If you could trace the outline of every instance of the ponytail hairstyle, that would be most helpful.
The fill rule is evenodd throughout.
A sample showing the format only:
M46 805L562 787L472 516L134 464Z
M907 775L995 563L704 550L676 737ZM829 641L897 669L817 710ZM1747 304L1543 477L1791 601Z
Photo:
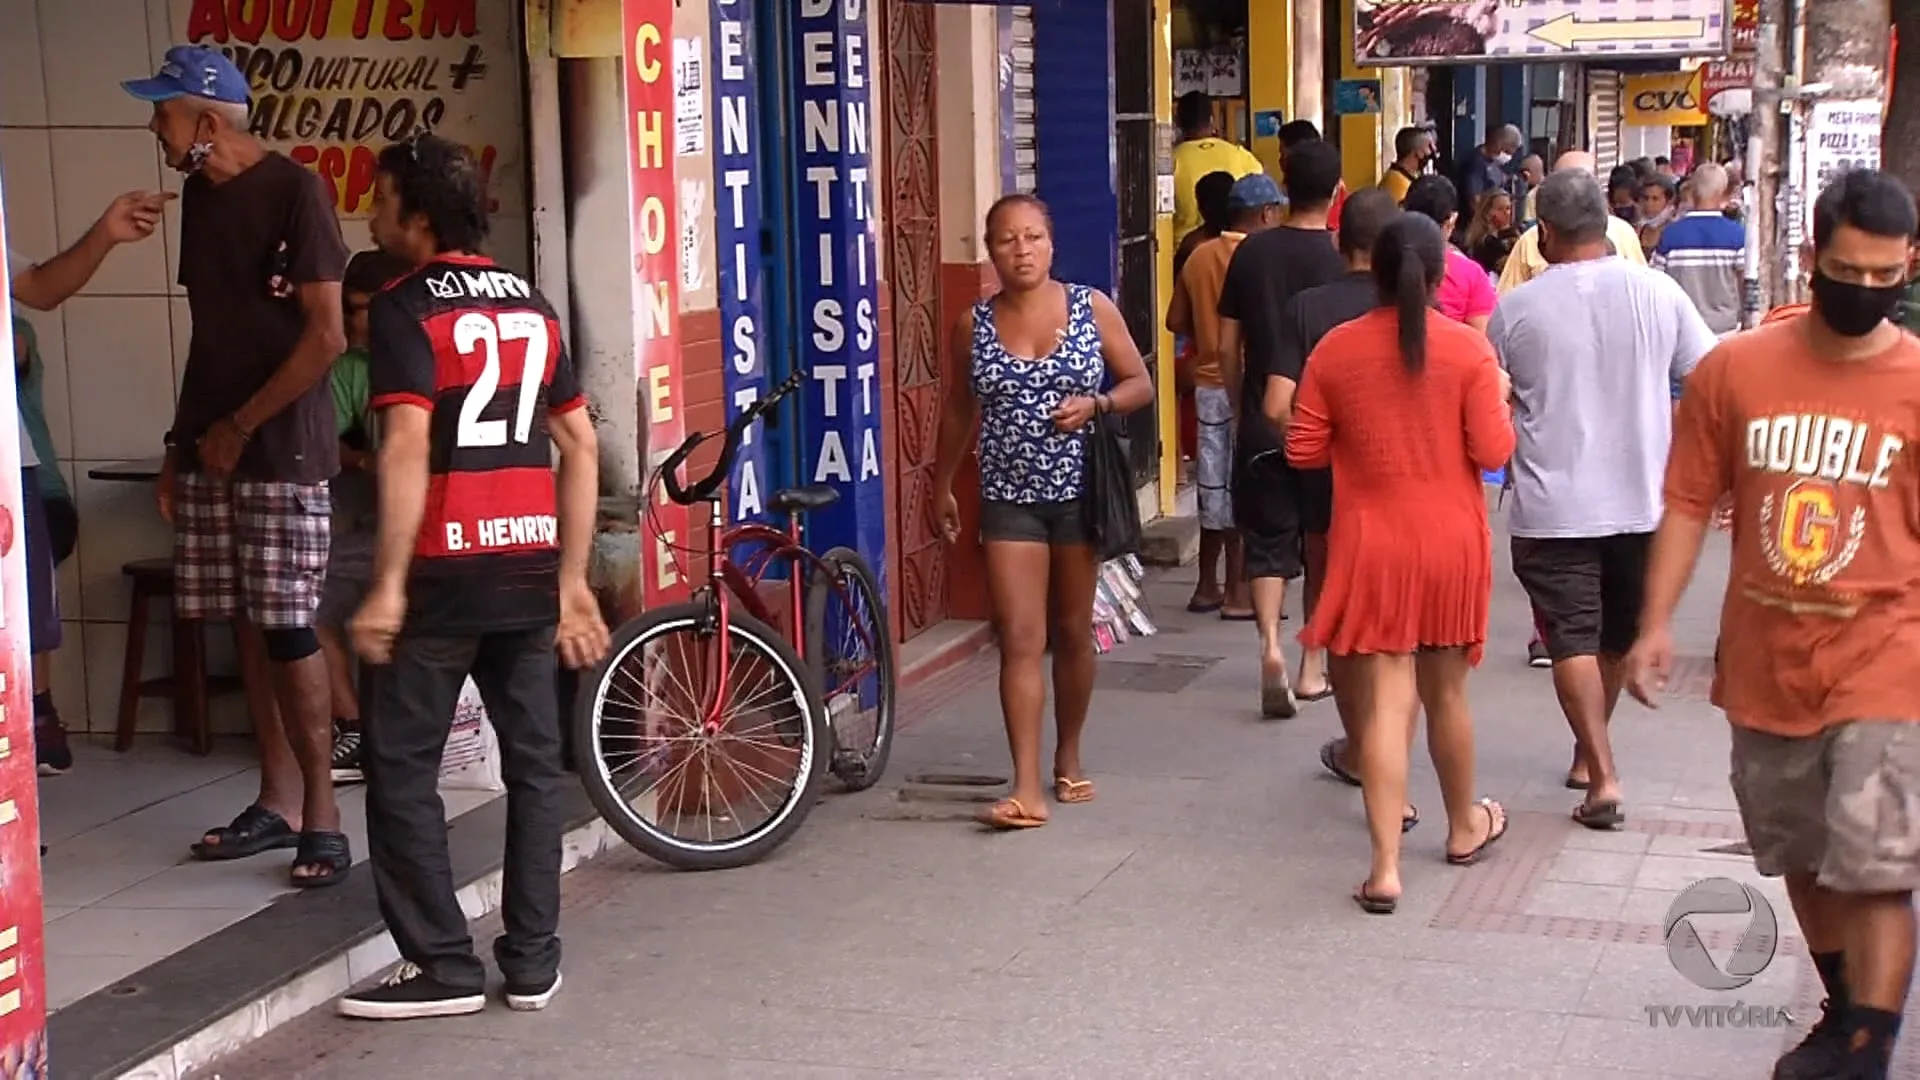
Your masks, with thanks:
M1405 370L1412 375L1424 370L1427 348L1426 319L1436 290L1444 276L1446 243L1438 225L1422 213L1403 213L1387 224L1374 245L1372 259L1373 276L1383 305L1395 307L1398 318L1398 339Z
M1053 226L1050 211L1045 202L1029 193L1015 191L1001 196L990 205L984 217L985 230L990 234L996 221L1004 211L1017 207L1030 207L1037 211L1043 219L1048 233L1052 233Z

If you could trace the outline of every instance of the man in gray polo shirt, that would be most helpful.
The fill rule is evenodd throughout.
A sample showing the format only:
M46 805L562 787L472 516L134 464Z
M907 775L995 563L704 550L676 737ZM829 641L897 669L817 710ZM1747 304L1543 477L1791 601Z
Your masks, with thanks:
M1667 276L1612 254L1607 235L1609 215L1605 192L1588 172L1563 169L1544 181L1535 198L1546 271L1502 297L1487 332L1513 384L1517 444L1510 528L1513 567L1542 620L1558 698L1575 737L1575 758L1566 785L1587 792L1573 818L1590 828L1615 829L1625 821L1607 728L1622 685L1621 660L1637 636L1648 542L1661 517L1664 471L1672 436L1672 389L1717 342L1683 290Z

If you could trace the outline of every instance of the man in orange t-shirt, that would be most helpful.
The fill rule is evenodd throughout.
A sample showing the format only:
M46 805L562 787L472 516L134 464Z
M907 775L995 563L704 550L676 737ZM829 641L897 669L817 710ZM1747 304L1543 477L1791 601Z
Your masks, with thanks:
M1920 885L1920 499L1920 341L1894 324L1918 217L1912 198L1897 179L1860 169L1837 178L1816 202L1812 312L1730 337L1696 368L1680 401L1665 488L1665 513L1650 553L1640 636L1627 658L1628 687L1648 705L1672 668L1672 615L1692 573L1715 503L1731 491L1735 525L1712 698L1732 723L1731 782L1759 873L1784 877L1800 927L1828 993L1823 1015L1804 1042L1784 1057L1773 1076L1884 1080L1912 979L1916 947L1912 894Z

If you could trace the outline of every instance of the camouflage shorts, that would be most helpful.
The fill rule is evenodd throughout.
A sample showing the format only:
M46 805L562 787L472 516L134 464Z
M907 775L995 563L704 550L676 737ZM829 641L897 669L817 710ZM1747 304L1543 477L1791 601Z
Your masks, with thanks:
M1861 721L1837 725L1816 736L1789 738L1733 727L1730 779L1758 870L1764 876L1815 874L1820 885L1838 892L1860 894L1920 891L1920 723L1905 721Z

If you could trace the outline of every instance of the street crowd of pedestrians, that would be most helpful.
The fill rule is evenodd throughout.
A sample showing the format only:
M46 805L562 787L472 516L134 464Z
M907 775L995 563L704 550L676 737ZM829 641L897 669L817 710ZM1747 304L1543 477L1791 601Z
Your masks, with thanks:
M1564 785L1578 794L1568 827L1615 830L1628 820L1630 781L1616 768L1608 727L1623 692L1656 709L1674 663L1672 619L1709 531L1726 529L1732 546L1712 695L1732 727L1731 782L1759 874L1783 877L1826 997L1810 1035L1776 1063L1775 1080L1883 1080L1899 1030L1916 957L1912 893L1920 881L1920 598L1920 473L1907 444L1920 436L1920 342L1902 321L1918 319L1915 199L1896 178L1870 169L1844 173L1815 196L1811 245L1801 256L1812 304L1772 312L1759 329L1741 329L1746 240L1736 167L1704 162L1680 177L1666 160L1625 165L1603 180L1590 153L1515 160L1519 132L1498 130L1449 177L1434 174L1432 133L1407 128L1377 189L1336 193L1338 161L1317 137L1286 143L1278 184L1213 131L1204 109L1183 106L1176 160L1192 195L1169 327L1183 343L1181 388L1200 400L1196 463L1206 541L1192 611L1232 618L1250 601L1261 659L1260 712L1288 718L1306 701L1332 696L1344 734L1321 747L1321 765L1363 793L1373 858L1352 896L1366 913L1392 914L1400 897L1400 841L1422 818L1406 799L1408 762L1422 712L1445 804L1447 862L1466 866L1490 855L1508 825L1503 807L1475 795L1473 729L1464 686L1485 649L1493 565L1487 475L1503 479L1512 569L1535 611L1528 662L1548 669L1573 745ZM1291 675L1278 612L1289 582L1303 579L1305 624Z

